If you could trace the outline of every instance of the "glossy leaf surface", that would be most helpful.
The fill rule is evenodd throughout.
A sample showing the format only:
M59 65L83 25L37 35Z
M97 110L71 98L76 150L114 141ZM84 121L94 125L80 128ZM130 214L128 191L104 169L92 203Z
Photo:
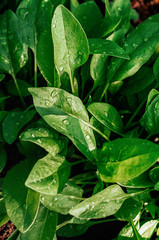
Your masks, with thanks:
M100 218L104 218L113 214L118 211L118 210L126 199L130 197L132 195L126 194L123 192L122 188L117 185L111 185L102 191L89 198L88 198L71 209L69 213L74 216L78 218L87 219L93 218L94 219Z
M26 64L28 56L27 55L27 46L25 43L25 37L23 25L20 22L16 16L11 10L7 10L7 11L3 13L0 17L0 27L1 31L0 44L0 71L5 73L9 73L10 75L15 76L18 71Z
M93 158L92 152L96 147L95 139L92 131L89 126L89 119L88 114L83 104L79 98L72 95L61 89L53 88L31 88L29 90L33 97L35 107L38 112L45 121L53 128L63 134L67 136L84 155L88 156L88 158Z
M124 126L121 118L119 113L117 111L112 105L105 103L93 103L89 105L87 109L96 119L110 130L117 133L122 133L123 131Z
M152 166L155 162L159 160L158 156L159 152L159 146L152 142L140 139L128 139L117 139L113 141L104 144L102 149L99 153L98 157L97 166L102 180L108 182L118 182L120 183L125 182L138 176L144 172Z
M24 185L26 179L31 169L33 163L30 162L26 160L21 163L17 165L8 172L7 175L4 180L3 185L3 195L7 212L8 215L11 220L15 225L21 232L24 232L28 230L35 220L39 206L40 196L40 194L29 189ZM17 173L18 171L18 175L17 177Z

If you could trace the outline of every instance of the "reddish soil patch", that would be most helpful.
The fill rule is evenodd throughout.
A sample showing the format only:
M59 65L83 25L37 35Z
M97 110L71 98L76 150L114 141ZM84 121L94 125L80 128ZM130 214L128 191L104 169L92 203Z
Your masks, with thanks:
M8 222L4 225L1 227L0 228L0 240L4 240L8 239L8 238L15 230L16 229L14 225L10 221Z

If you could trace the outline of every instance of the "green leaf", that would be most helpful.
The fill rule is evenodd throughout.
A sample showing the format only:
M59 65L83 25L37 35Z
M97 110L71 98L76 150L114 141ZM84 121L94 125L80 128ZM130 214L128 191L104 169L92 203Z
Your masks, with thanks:
M0 199L0 227L5 224L5 223L9 221L9 218L7 214L5 206L4 199Z
M159 167L154 167L154 168L150 170L149 174L150 178L151 179L153 183L155 183L159 182Z
M69 182L65 184L66 186L61 193L58 194L53 196L45 195L42 196L41 200L44 206L49 209L65 215L69 213L69 210L79 203L82 199L83 190L78 186L70 182Z
M40 206L38 214L36 220L29 230L25 233L20 233L19 238L18 236L17 240L29 240L27 239L36 240L42 240L46 239L47 240L51 240L54 238L56 231L57 220L58 216L57 213L50 211L44 207L42 206Z
M1 32L0 45L0 71L5 73L9 73L10 75L15 76L18 71L25 65L28 57L27 54L27 47L25 43L25 39L24 30L22 25L16 16L11 10L7 10L7 11L3 13L0 17L0 28Z
M28 88L32 86L27 82L23 80L19 79L17 79L19 87L21 90L22 97L23 96L25 97L30 95L29 91L28 93ZM9 94L14 96L18 96L19 94L15 85L13 81L11 79L10 81L6 83L6 87Z
M105 54L111 56L117 57L119 58L130 59L126 52L119 46L114 42L109 40L101 39L89 38L91 39L88 39L89 44L89 48L90 54Z
M151 142L146 140L129 138L125 139L117 139L110 142L104 144L102 150L99 151L98 159L97 164L98 170L100 174L101 179L106 182L118 182L120 183L125 182L138 176L147 170L159 160L159 146Z
M106 103L93 103L89 105L87 109L96 119L110 130L114 132L119 133L119 134L123 132L123 130L124 126L121 118L119 114L115 108L111 105Z
M0 83L5 77L5 75L4 74L0 74Z
M147 87L154 82L155 78L152 70L151 69L151 68L146 67L142 67L135 75L131 77L126 81L125 82L124 87L123 85L122 91L124 94L129 96L138 93L143 90Z
M117 185L111 185L102 191L98 193L93 196L88 198L77 205L69 211L70 214L78 218L85 219L89 219L94 218L92 219L103 218L112 215L118 211L118 210L126 199L130 197L132 195L126 194L125 194L121 187Z
M24 232L28 230L35 220L39 206L40 196L40 194L33 191L27 188L24 184L27 177L31 169L33 163L34 162L25 160L26 161L24 161L17 165L9 171L4 179L2 189L7 213L10 219L14 224L17 228L19 231Z
M143 128L145 128L148 133L148 134L153 135L158 134L159 132L158 126L159 122L159 110L158 112L159 106L159 95L157 95L152 101L147 108L143 116L140 121L140 125L141 124Z
M115 215L115 216L118 220L125 221L130 221L136 218L136 217L139 213L140 212L143 205L144 204L140 201L137 201L132 198L130 198L126 200L118 211Z
M60 173L61 168L63 168L66 173L67 171L67 175L69 175L70 171L68 162L66 162L65 158L59 155L55 156L52 156L50 153L43 158L37 161L30 173L25 183L26 186L40 193L45 194L52 195L56 195L58 190L60 178L62 178L62 176Z
M150 239L152 236L159 221L157 220L150 220L152 221L147 221L147 222L143 224L139 230L139 233L143 238Z
M17 9L17 14L22 23L25 28L27 39L26 44L31 48L34 53L35 62L35 68L36 66L36 61L44 78L50 83L52 83L53 77L53 73L52 69L54 65L53 52L53 45L51 35L51 21L53 10L53 5L50 0L44 1L46 0L23 0Z
M66 138L62 137L56 132L53 129L52 131L47 128L31 128L24 132L20 135L20 140L25 141L29 141L34 143L40 146L46 150L48 152L55 156L56 155L62 151L66 146L67 142L66 143Z
M75 16L82 26L84 30L88 37L98 37L96 30L95 32L96 25L100 25L102 20L102 15L98 7L95 2L91 1L89 1L84 3L83 3L78 6L73 12L74 16Z
M85 63L87 60L89 55L88 42L87 38L84 31L78 21L72 14L72 13L63 6L59 5L56 9L52 20L52 34L54 46L54 53L55 65L57 69L59 76L60 76L64 73L62 72L67 72L70 78L71 84L71 86L73 94L78 94L75 92L73 79L74 75L74 70Z
M159 59L158 57L153 66L153 72L157 81L158 84L159 80Z
M88 114L83 104L79 98L72 95L61 89L56 88L52 88L46 87L48 88L30 88L29 90L33 97L35 107L37 111L46 122L53 128L63 134L67 136L75 145L80 151L90 159L94 159L93 152L96 148L95 140L92 129L90 129L89 124L89 119Z
M1 152L0 157L0 171L1 173L6 164L7 160L7 154L3 145L0 145L0 154Z
M16 139L19 132L25 124L27 124L34 116L36 112L33 110L29 110L31 111L15 111L8 113L8 114L4 120L2 125L3 135L4 138L7 143L12 144Z
M120 28L118 29L123 29L124 33L127 33L128 29L129 31L130 23L131 7L130 0L117 0L113 1L113 3L111 7L111 13L113 17L117 16L121 16L122 18L120 24L119 24L117 29Z
M124 44L123 49L129 55L130 59L130 61L126 61L119 59L115 59L113 58L110 64L110 65L107 77L109 81L113 82L118 81L120 81L135 74L141 67L144 64L148 61L153 54L156 48L159 41L159 24L158 26L159 18L159 14L156 14L142 23L135 29L130 32L127 37Z
M150 171L147 171L134 178L124 182L120 183L122 186L132 188L144 188L153 187L154 185L150 179L148 173Z

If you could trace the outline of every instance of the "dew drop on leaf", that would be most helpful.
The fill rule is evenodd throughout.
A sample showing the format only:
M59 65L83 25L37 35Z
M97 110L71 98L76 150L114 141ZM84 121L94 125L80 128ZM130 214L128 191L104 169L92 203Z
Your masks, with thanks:
M144 38L144 41L147 42L148 40L148 38Z
M90 136L88 135L86 135L86 139L90 139Z
M51 92L51 97L53 98L57 96L58 92L55 90Z
M53 28L57 27L55 26L57 25L53 24Z
M35 135L33 134L30 135L34 138L35 138Z
M69 125L71 123L66 119L64 119L63 122L64 125Z

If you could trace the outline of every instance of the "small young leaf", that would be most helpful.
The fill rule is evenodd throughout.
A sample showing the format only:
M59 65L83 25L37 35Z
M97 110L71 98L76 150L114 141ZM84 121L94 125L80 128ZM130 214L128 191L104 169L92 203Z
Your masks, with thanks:
M118 211L118 210L126 199L130 197L132 195L126 194L125 194L121 187L117 185L111 185L102 191L98 193L93 196L88 198L77 205L69 211L70 214L78 218L85 219L89 219L94 218L92 219L103 218L112 215Z
M109 104L105 103L93 103L89 105L88 108L87 108L90 113L99 121L110 130L114 132L119 133L119 134L123 132L123 130L124 126L121 118L119 114L115 108Z
M61 89L56 88L52 88L46 87L48 88L33 88L29 89L29 90L33 96L34 104L37 111L46 122L53 128L63 134L67 136L75 145L78 149L90 159L94 159L93 152L96 148L96 144L92 129L90 129L89 124L89 119L88 114L83 104L79 98L72 95L65 91Z
M151 142L146 140L129 138L128 139L117 139L113 141L104 144L102 149L99 153L97 164L101 179L106 182L118 182L120 183L125 182L138 176L144 172L152 166L155 162L159 160L159 146Z
M25 124L27 124L34 116L36 112L33 110L29 110L31 111L20 111L10 112L6 117L4 120L2 125L3 135L4 138L7 143L12 144L16 139L19 132Z
M140 121L141 125L145 128L148 133L149 134L154 135L159 133L158 125L159 123L159 110L158 112L159 106L159 95L157 95L152 101L148 107L147 107L146 111Z
M8 215L10 219L18 229L22 232L24 232L28 230L35 220L36 215L39 207L40 198L40 194L33 191L27 188L24 184L33 164L33 161L30 161L26 160L17 165L9 171L4 179L3 185L2 187L3 195L7 212Z
M155 183L159 182L159 167L155 167L152 169L151 170L149 173L150 179L151 179L153 183Z
M0 227L6 223L8 220L9 222L9 218L7 214L5 206L4 199L0 199Z
M107 55L116 57L126 59L130 59L126 52L119 46L114 42L109 40L101 39L89 38L91 39L88 39L89 44L89 48L90 54L105 54Z

